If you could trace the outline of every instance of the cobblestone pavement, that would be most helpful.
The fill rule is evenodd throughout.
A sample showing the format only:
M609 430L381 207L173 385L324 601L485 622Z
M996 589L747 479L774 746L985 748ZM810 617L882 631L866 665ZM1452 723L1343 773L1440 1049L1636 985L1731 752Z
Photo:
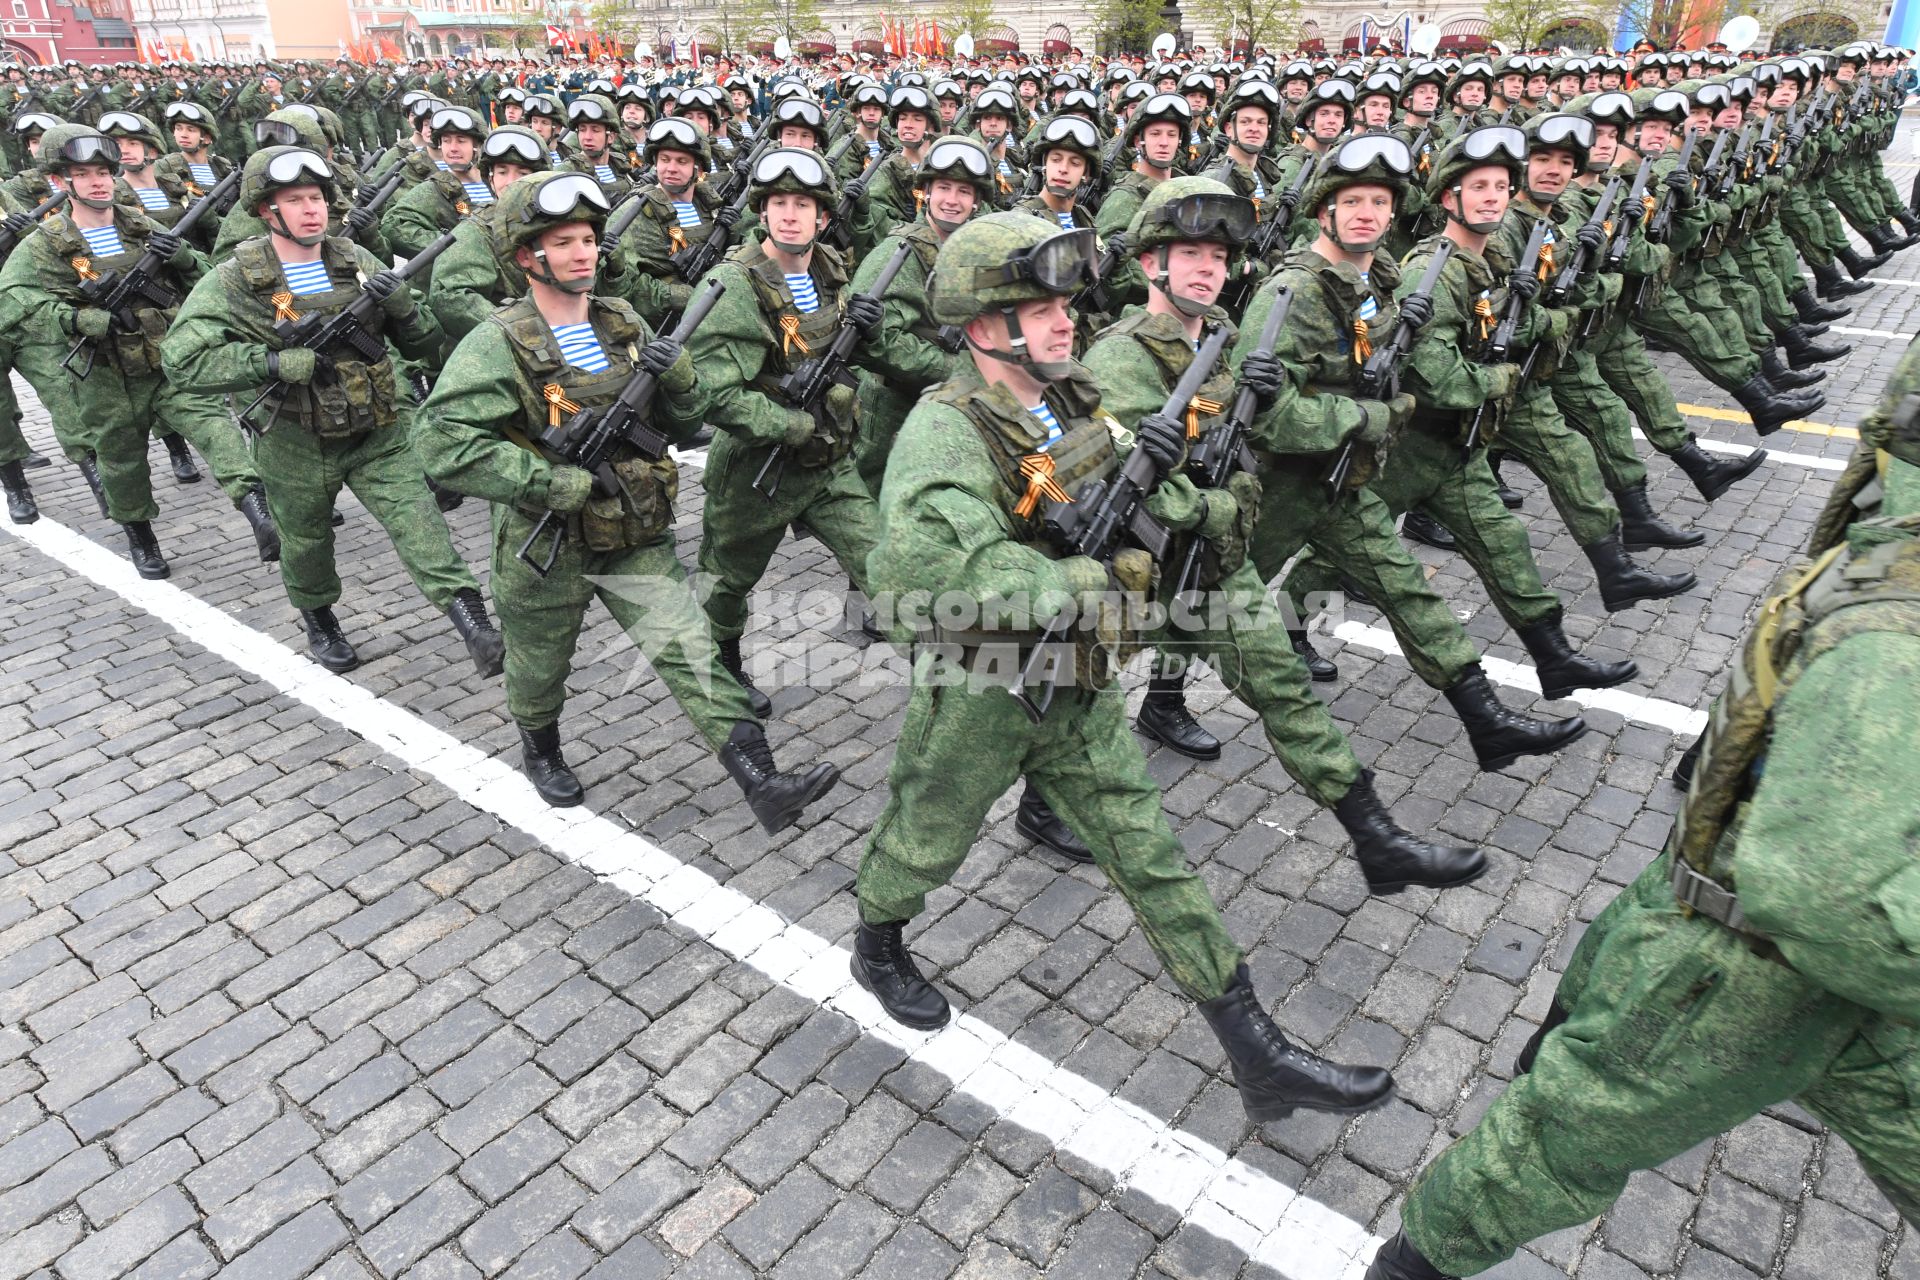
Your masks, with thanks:
M1370 900L1336 824L1289 783L1247 713L1204 685L1194 702L1228 748L1213 765L1152 753L1168 812L1288 1032L1335 1057L1393 1064L1401 1096L1381 1112L1248 1127L1211 1038L1097 875L1026 848L1003 798L967 865L909 937L970 1020L938 1044L882 1026L843 970L861 838L879 812L903 694L898 667L835 616L762 621L747 648L775 702L774 740L784 761L835 760L846 779L798 830L764 838L729 783L602 612L585 638L563 729L588 790L588 810L554 816L513 782L517 750L498 684L475 678L449 625L418 597L366 511L343 498L344 621L368 661L344 682L309 664L277 577L210 483L178 488L154 453L172 583L139 584L71 466L31 473L43 521L0 542L0 1196L0 1277L191 1277L702 1277L1339 1276L1394 1227L1406 1180L1498 1096L1584 924L1656 854L1679 796L1663 780L1772 573L1799 548L1850 439L1816 426L1771 437L1783 457L1708 510L1664 461L1652 464L1655 501L1709 533L1706 547L1656 558L1701 572L1696 593L1612 616L1601 612L1586 565L1530 476L1520 481L1541 565L1569 602L1569 632L1593 654L1640 660L1639 700L1587 712L1595 731L1561 755L1482 775L1442 700L1369 640L1380 619L1352 611L1331 706L1403 821L1486 846L1493 869L1473 887ZM1787 1105L1637 1178L1605 1220L1540 1241L1496 1273L1504 1278L1920 1280L1920 1246L1839 1142ZM1826 425L1854 422L1920 315L1920 252L1910 252L1846 320L1854 353L1831 367ZM1458 560L1421 548L1440 588L1495 658L1526 659ZM1713 388L1662 355L1704 439L1751 443ZM824 550L804 540L783 547L770 584L786 598L839 585ZM463 551L484 573L486 513L471 502L452 517ZM701 486L688 468L679 535L691 561ZM1889 154L1902 190L1915 173L1906 131ZM56 453L36 404L28 435Z

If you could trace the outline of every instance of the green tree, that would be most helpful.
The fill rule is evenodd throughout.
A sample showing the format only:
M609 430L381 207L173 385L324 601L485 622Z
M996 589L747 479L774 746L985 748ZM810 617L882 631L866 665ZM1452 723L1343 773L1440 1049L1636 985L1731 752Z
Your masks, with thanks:
M1587 5L1559 0L1486 0L1482 11L1489 24L1489 39L1510 50L1526 50L1535 47L1549 29L1571 18L1593 17L1606 26L1610 19L1595 12ZM1665 0L1642 0L1652 8Z
M1094 0L1092 7L1094 22L1101 35L1101 43L1106 53L1146 53L1159 28L1160 0Z
M1304 16L1302 0L1200 0L1190 8L1198 37L1203 33L1211 36L1211 46L1227 52L1235 43L1246 42L1249 51L1263 47L1276 54L1290 51L1297 45Z
M954 0L936 13L942 33L950 48L953 39L968 32L978 38L995 24L995 0Z
M749 37L773 39L783 36L790 41L797 41L810 35L821 28L823 23L819 0L745 0L738 7L742 28Z

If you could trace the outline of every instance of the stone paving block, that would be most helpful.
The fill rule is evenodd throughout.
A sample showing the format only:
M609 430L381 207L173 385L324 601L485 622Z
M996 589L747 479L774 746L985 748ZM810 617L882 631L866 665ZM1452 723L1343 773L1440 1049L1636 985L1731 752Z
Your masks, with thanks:
M167 1188L130 1210L104 1228L89 1235L61 1256L55 1268L63 1280L106 1280L129 1270L196 1223L198 1218L185 1196L177 1188Z
M573 1226L603 1253L612 1250L640 1231L696 1189L698 1181L690 1170L667 1154L655 1152L586 1203L572 1219Z
M988 1233L1032 1265L1046 1267L1067 1232L1098 1205L1098 1198L1087 1188L1051 1165L1043 1167L992 1223Z
M549 1168L478 1219L458 1238L462 1251L485 1274L492 1275L504 1269L533 1243L565 1222L592 1194L559 1168Z
M822 1085L813 1085L776 1107L757 1128L727 1151L724 1163L757 1191L765 1191L817 1147L823 1137L842 1121L848 1112L844 1100ZM691 1131L691 1124L682 1136Z

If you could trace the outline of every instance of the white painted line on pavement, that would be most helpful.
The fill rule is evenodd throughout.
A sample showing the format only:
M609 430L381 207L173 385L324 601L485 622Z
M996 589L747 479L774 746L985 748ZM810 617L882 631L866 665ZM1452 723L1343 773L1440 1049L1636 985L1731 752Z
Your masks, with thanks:
M1829 326L1831 332L1844 335L1906 340L1911 340L1914 335L1897 331L1851 327L1834 324Z
M1379 1241L1362 1225L1013 1041L989 1025L962 1012L939 1034L915 1033L892 1022L849 974L850 953L675 858L637 833L585 808L553 809L541 801L520 772L320 666L170 583L140 580L129 562L46 517L21 527L0 516L0 528L171 626L185 638L380 747L407 766L660 911L721 950L798 993L853 1020L865 1031L953 1081L956 1089L1099 1168L1293 1280L1358 1280Z
M1866 279L1869 283L1877 285L1889 285L1920 288L1920 280L1888 278L1870 274ZM1802 278L1811 281L1816 278L1809 272L1802 272ZM1864 249L1864 241L1855 247Z
M1630 721L1668 730L1677 736L1703 733L1708 719L1707 711L1696 711L1671 702L1613 688L1600 690L1578 690L1566 699L1588 708L1612 711ZM1346 643L1397 656L1403 653L1391 631L1349 620L1334 627L1332 635ZM1498 684L1538 694L1542 691L1534 668L1484 654L1480 662L1489 680Z
M1778 462L1837 472L1844 470L1846 464L1843 460L1829 459L1802 453L1777 449L1763 442L1762 447L1767 449L1769 463ZM1702 449L1711 452L1743 457L1752 452L1753 446L1724 442L1697 436L1697 442ZM1637 428L1633 428L1633 437L1638 440L1646 440L1647 436Z

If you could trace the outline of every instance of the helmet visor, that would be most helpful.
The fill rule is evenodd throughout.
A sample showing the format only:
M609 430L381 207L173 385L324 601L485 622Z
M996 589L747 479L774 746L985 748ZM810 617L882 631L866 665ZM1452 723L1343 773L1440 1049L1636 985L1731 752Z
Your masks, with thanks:
M254 135L256 143L261 146L296 146L301 144L301 138L297 129L287 121L263 120L254 123Z
M180 121L204 125L210 123L208 115L198 104L189 102L177 102L166 105L162 116L169 122Z
M91 135L70 138L59 148L58 161L67 164L100 164L118 167L121 158L118 144L113 138Z
M1098 279L1098 256L1094 231L1088 227L1067 231L1059 231L1014 255L1003 266L976 272L976 289L1029 281L1054 294L1074 293Z
M602 103L589 98L581 98L570 104L567 111L567 117L570 122L607 122L610 117L608 110Z
M1594 123L1585 117L1566 115L1553 115L1541 121L1536 130L1537 141L1536 146L1540 148L1577 148L1581 150L1590 150L1594 140Z
M1587 109L1588 116L1597 121L1614 123L1623 126L1632 122L1636 116L1633 100L1629 94L1617 91L1609 91L1597 95Z
M102 133L121 133L133 135L141 134L147 132L147 127L138 116L128 112L114 111L103 114L100 118L97 126Z
M1388 134L1366 134L1349 139L1332 152L1327 161L1335 170L1348 173L1361 173L1377 165L1383 165L1398 175L1407 176L1412 173L1414 161L1408 144L1399 138Z
M1075 146L1086 151L1093 151L1098 145L1098 131L1091 121L1079 116L1058 116L1047 123L1040 142L1040 148L1058 144Z
M473 113L462 107L450 106L437 109L431 117L431 131L436 135L446 131L480 137L484 131Z
M989 175L989 161L979 145L950 136L937 141L929 151L922 168L932 172L946 172L959 167L973 178L983 180Z
M544 149L535 138L516 133L501 132L490 135L483 144L482 157L492 160L516 161L528 165L540 165L545 158Z
M330 182L334 179L334 171L327 161L315 152L301 148L282 153L271 158L266 164L266 175L271 185L282 187Z
M1233 246L1245 241L1253 232L1257 217L1252 201L1239 195L1215 192L1198 192L1170 201L1161 211L1159 220L1173 228L1181 238L1193 240L1222 240Z
M564 218L577 212L584 202L591 210L604 214L610 210L610 206L598 182L590 175L579 173L566 173L542 183L535 193L533 204L537 214L552 218Z
M677 149L698 156L701 138L700 130L692 122L680 117L665 117L654 124L648 129L647 142L651 147Z
M821 157L811 151L789 148L768 151L755 165L752 176L753 182L760 185L770 184L789 176L804 187L825 189L828 185L828 176Z
M1497 162L1507 161L1515 163L1524 162L1527 151L1527 141L1521 130L1510 126L1491 126L1473 130L1465 135L1462 144L1462 152L1469 160Z

